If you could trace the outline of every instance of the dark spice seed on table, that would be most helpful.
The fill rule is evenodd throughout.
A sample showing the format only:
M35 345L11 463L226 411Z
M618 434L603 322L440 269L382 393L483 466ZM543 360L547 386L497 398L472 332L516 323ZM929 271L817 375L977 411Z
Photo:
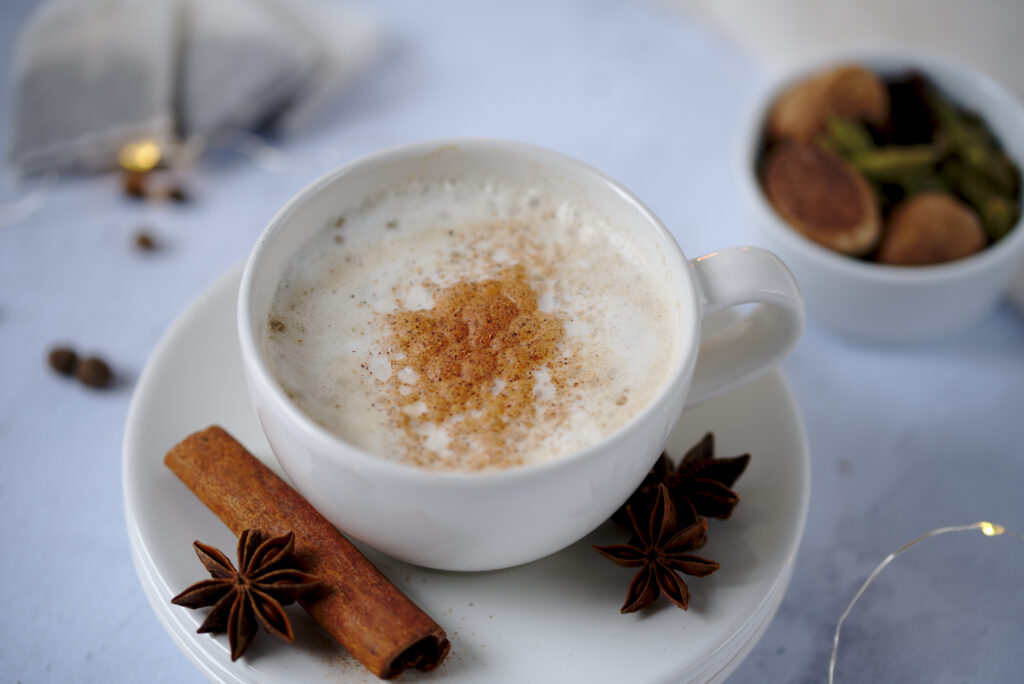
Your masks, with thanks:
M57 372L64 375L70 375L74 373L78 361L76 353L72 349L64 347L59 347L51 350L48 357L48 361L51 368Z
M101 359L95 357L91 357L82 360L78 363L75 369L75 376L79 381L88 386L94 388L104 388L110 385L113 379L113 374L109 366Z
M151 251L156 250L159 246L153 235L145 229L142 229L135 233L135 246L139 249L145 251Z
M175 202L184 203L190 200L188 193L180 186L173 186L168 193L168 197Z
M138 172L126 171L122 177L122 184L123 192L129 197L137 199L145 198L147 194L146 189L146 174Z

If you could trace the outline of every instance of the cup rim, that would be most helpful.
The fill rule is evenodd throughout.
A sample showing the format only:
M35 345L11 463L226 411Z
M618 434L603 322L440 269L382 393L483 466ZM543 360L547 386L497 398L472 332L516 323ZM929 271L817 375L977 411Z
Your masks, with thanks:
M917 266L897 266L865 261L838 253L815 242L787 224L772 206L762 189L758 176L757 161L766 118L770 106L786 88L805 78L843 64L857 64L873 70L898 71L917 70L927 76L946 73L971 83L974 90L983 93L1016 120L1020 129L1024 131L1024 105L1005 87L984 73L959 61L924 50L892 47L830 52L818 59L802 63L769 80L758 92L744 122L740 150L741 178L748 199L767 220L760 222L790 248L801 251L809 258L817 259L850 276L884 283L926 286L930 284L971 278L1024 252L1024 211L1007 234L997 242L972 255L945 263ZM991 105L976 109L989 126ZM1024 157L1010 156L1024 175Z
M354 159L322 175L296 193L275 214L261 232L245 263L239 290L236 318L242 359L251 381L260 385L259 393L273 403L274 407L333 459L343 456L355 470L369 469L406 481L429 479L434 482L457 487L471 482L476 487L501 484L546 476L568 468L624 440L638 424L647 423L652 414L664 410L664 404L689 378L696 363L702 319L697 288L685 254L669 230L639 198L605 173L579 160L549 149L525 143L485 137L428 140L397 145ZM251 307L252 295L265 247L307 200L369 163L404 157L424 157L443 148L489 147L496 151L509 150L540 158L555 159L595 178L622 200L634 207L669 248L670 268L679 272L687 291L678 293L681 300L689 300L690 325L679 332L680 350L666 380L659 391L642 410L621 426L583 449L553 459L503 468L474 471L430 469L372 453L331 432L310 417L288 398L270 370L261 347L253 334ZM256 388L250 387L250 396L257 396Z

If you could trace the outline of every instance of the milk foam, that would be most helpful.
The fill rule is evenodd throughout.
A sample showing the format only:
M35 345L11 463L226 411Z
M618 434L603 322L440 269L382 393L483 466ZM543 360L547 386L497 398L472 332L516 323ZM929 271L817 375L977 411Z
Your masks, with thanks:
M625 231L584 206L551 198L541 188L513 186L495 182L413 182L384 192L358 207L346 208L293 256L275 293L263 342L272 370L285 391L312 418L337 435L371 453L433 467L464 469L549 460L584 449L625 424L654 398L665 384L677 352L680 306L660 255L644 253ZM423 439L415 450L396 426L397 411L391 387L416 382L415 373L387 354L387 315L402 310L432 309L434 291L454 284L493 278L496 271L519 264L525 267L542 311L557 314L565 327L559 369L570 368L573 383L557 389L546 366L534 372L534 415L528 428L509 432L512 458L500 462L479 453L466 454L450 448L450 425L425 422L415 427ZM415 419L416 404L401 409Z

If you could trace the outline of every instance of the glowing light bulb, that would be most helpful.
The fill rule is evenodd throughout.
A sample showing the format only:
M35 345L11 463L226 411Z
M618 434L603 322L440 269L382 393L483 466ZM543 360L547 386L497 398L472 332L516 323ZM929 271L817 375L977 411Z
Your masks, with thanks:
M1002 534L1006 531L1003 526L985 521L979 523L981 532L986 536L997 536Z
M119 163L124 170L141 173L152 170L160 162L162 154L160 146L152 140L144 140L127 144L121 148L118 159Z

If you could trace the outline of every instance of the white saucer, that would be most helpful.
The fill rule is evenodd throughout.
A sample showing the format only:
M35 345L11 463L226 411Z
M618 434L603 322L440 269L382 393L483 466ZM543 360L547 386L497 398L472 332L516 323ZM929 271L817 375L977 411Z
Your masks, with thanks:
M728 521L711 520L708 545L699 553L722 563L722 570L705 579L685 578L693 594L690 609L684 612L662 600L659 608L627 616L618 614L633 572L600 558L589 545L625 542L626 533L610 522L566 550L525 566L487 573L458 573L424 570L363 549L382 571L447 630L453 646L448 660L436 673L405 673L401 681L488 682L610 682L721 681L740 663L770 623L788 583L807 512L809 489L809 459L806 437L797 405L782 372L776 370L741 388L686 412L669 441L669 453L677 457L709 430L714 431L719 457L751 452L751 465L735 487L743 500ZM136 570L155 612L176 644L212 682L374 682L378 681L317 628L298 607L291 610L297 641L291 646L262 633L243 659L231 664L225 636L196 635L203 613L170 605L171 597L206 574L190 547L195 538L218 546L234 557L235 537L161 463L165 452L189 433L215 423L224 427L279 474L280 470L260 430L246 394L235 331L235 304L240 270L233 271L206 292L172 326L153 353L136 389L126 426L123 467L126 517Z

